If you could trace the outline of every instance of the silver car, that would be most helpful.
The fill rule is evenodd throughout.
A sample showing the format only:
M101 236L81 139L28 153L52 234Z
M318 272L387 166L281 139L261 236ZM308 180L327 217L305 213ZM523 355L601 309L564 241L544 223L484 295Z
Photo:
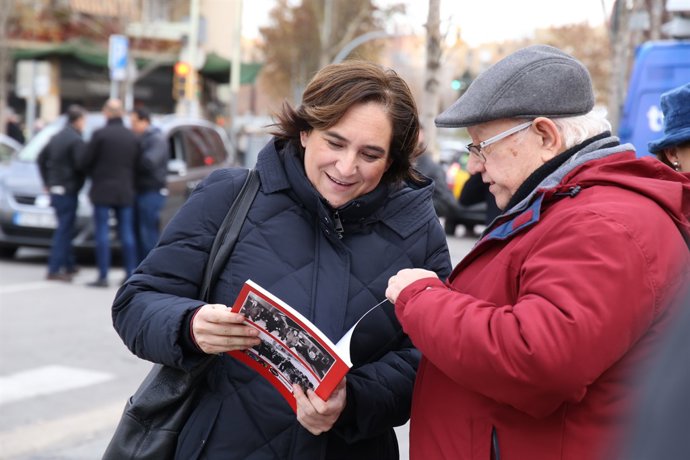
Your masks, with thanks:
M52 137L64 127L65 120L64 116L46 126L23 147L10 161L0 178L0 256L12 257L20 246L50 248L52 236L57 224L54 212L50 205L50 196L44 189L36 161L40 152ZM215 169L236 165L236 159L225 130L203 119L183 118L171 115L153 118L152 122L161 129L168 142L170 155L167 184L169 195L161 215L162 226L166 224L184 202L196 185ZM93 236L92 207L88 197L88 181L80 193L74 244L77 249L96 247ZM89 113L83 135L87 142L93 131L106 123L102 114Z

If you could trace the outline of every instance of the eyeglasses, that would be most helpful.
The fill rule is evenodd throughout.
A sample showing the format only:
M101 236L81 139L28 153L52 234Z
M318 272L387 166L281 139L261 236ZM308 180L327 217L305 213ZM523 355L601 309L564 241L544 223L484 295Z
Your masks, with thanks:
M475 156L476 159L482 163L486 163L486 157L482 150L486 147L499 141L511 135L528 128L531 126L533 121L529 121L513 127L477 144L470 143L466 147L471 154Z

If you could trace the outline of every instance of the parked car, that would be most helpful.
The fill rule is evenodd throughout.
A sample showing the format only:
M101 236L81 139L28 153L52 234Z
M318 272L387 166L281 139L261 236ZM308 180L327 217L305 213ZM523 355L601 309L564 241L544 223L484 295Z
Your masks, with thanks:
M54 212L50 205L50 196L44 189L36 161L40 152L52 136L65 126L64 116L47 125L12 158L7 166L6 173L0 176L0 255L11 258L20 246L49 248L56 224ZM164 227L184 202L196 185L215 169L235 165L235 157L225 130L205 120L170 116L154 117L152 122L161 129L169 144L170 156L167 184L169 195L161 215L161 222ZM88 180L79 196L79 202L74 243L77 249L90 249L94 247L92 209L88 194ZM103 114L89 113L83 135L87 141L95 129L105 125ZM116 233L113 228L113 239L116 240Z
M10 136L4 134L0 134L0 177L6 173L9 164L11 160L17 153L22 147L22 144L18 142Z
M9 162L14 155L22 148L22 144L18 142L10 136L4 134L0 134L0 164L5 164Z
M451 190L456 201L458 201L464 186L470 177L470 174L467 168L469 153L463 144L462 147L456 142L451 145L447 143L441 145L440 155L440 162L445 171L447 187ZM461 226L465 227L465 235L474 235L474 228L478 225L486 225L487 215L487 204L484 202L468 205L464 205L458 202L458 207L452 215L447 215L443 221L445 233L450 236L455 235L456 226Z

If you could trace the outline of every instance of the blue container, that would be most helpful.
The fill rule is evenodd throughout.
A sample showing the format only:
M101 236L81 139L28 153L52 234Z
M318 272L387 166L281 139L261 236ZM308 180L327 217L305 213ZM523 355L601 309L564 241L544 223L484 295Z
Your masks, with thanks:
M665 92L690 82L690 41L684 40L648 41L637 48L634 64L620 122L618 135L623 143L630 142L635 146L638 156L650 155L648 148L648 142L663 137L663 115L660 108L660 96Z

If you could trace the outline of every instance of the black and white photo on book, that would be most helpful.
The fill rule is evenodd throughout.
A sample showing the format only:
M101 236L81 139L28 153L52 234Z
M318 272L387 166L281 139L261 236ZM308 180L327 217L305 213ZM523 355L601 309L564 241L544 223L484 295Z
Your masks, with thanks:
M367 314L388 300L383 301L368 310L346 334L335 344L315 326L296 310L251 280L247 280L230 310L245 316L246 324L259 330L260 344L247 350L227 352L232 356L258 372L274 386L296 412L296 401L293 394L292 384L298 384L305 390L311 388L322 400L327 400L336 387L352 366L350 358L350 343L355 327Z

